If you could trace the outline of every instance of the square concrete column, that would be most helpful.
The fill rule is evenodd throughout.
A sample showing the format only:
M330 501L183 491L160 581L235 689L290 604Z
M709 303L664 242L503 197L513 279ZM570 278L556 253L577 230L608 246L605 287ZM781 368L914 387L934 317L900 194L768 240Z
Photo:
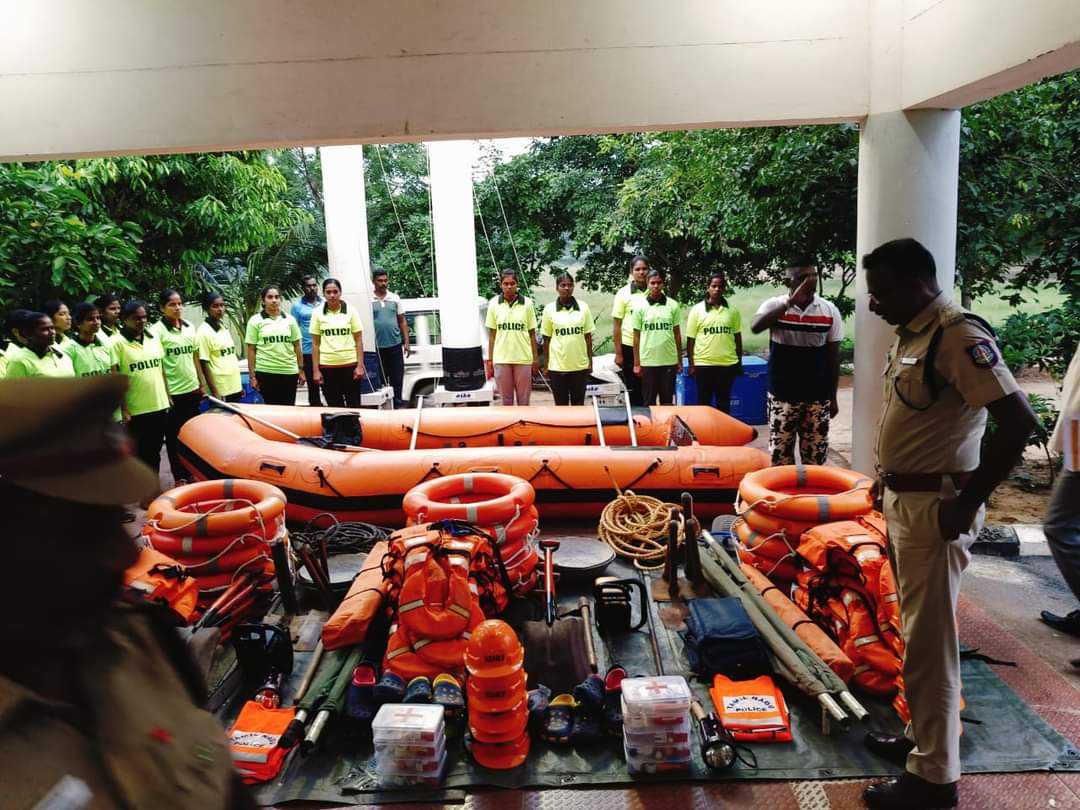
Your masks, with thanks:
M955 110L886 111L869 115L861 127L859 152L855 350L855 370L853 408L853 468L866 473L874 471L876 430L881 410L885 356L894 338L893 328L869 311L865 275L861 268L861 257L888 240L907 237L918 239L935 257L939 283L947 296L953 293L956 245L960 112Z

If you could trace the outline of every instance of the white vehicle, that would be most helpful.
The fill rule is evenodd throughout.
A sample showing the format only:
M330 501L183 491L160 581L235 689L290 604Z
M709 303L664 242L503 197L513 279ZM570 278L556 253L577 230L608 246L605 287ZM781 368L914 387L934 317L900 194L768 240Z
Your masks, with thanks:
M408 325L410 337L410 355L406 358L401 398L415 408L419 395L430 396L442 378L442 356L439 300L435 298L401 299L401 309ZM596 393L600 396L621 396L623 386L612 353L593 358L593 367L589 386L597 385ZM477 316L483 325L488 299L479 299ZM482 351L485 359L487 355L487 330L483 328Z

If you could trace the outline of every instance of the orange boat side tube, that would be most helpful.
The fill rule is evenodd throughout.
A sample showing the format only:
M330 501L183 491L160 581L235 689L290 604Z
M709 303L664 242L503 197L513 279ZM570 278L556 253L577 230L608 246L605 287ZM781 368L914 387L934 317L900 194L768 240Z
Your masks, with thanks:
M260 481L241 479L224 479L184 485L159 496L151 503L147 511L147 521L156 529L169 531L194 529L188 533L197 537L221 535L236 535L251 531L263 530L283 514L287 503L283 492L271 484ZM236 504L229 508L202 513L189 509L203 502L212 501L218 504L234 500L251 502L249 505Z
M858 472L840 468L817 465L786 465L759 470L744 477L739 489L741 499L754 511L760 510L779 518L819 524L853 518L869 512L873 506L870 491L873 481Z
M591 406L551 406L496 406L484 408L424 408L421 412L415 447L419 449L441 449L453 447L538 446L599 446L594 412ZM632 410L638 444L642 446L662 445L667 441L669 419L676 414L689 426L701 444L719 446L743 446L757 436L754 428L714 408L697 405L637 407ZM416 409L392 410L360 410L362 445L371 449L400 450L409 449L417 415ZM303 436L322 436L322 414L341 413L340 409L240 404L239 409L251 408L252 414ZM610 446L631 444L624 407L600 407L605 440ZM279 440L283 437L272 429L252 421L251 429L268 439Z

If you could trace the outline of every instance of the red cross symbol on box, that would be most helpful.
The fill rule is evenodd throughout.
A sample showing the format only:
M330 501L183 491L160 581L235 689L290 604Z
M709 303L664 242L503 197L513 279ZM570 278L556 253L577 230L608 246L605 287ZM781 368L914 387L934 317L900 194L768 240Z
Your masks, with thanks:
M395 722L406 722L423 719L425 715L416 708L407 708L409 709L395 711L392 718Z
M654 696L668 690L668 688L666 684L659 683L655 681L650 681L643 687L643 690L650 693Z

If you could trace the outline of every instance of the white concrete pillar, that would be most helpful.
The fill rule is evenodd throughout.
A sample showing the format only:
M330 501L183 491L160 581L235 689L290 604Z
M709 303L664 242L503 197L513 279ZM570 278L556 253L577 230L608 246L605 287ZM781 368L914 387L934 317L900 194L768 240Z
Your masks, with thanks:
M920 110L872 113L861 127L859 148L856 307L855 330L855 370L853 406L853 469L868 473L874 470L875 433L882 402L882 375L886 353L894 337L893 328L869 311L865 275L861 268L861 257L886 241L907 237L918 239L934 255L940 286L951 296L955 272L959 146L961 116L959 111Z
M469 141L439 141L426 144L428 150L433 223L434 257L440 307L444 384L451 391L474 390L484 386L482 347L484 336L479 313L472 174L473 144Z
M365 365L369 374L378 368L377 352L372 315L373 284L371 278L364 176L363 147L358 145L320 147L321 157L329 274L341 282L344 300L358 311L362 322ZM368 386L364 386L364 392L372 389Z

